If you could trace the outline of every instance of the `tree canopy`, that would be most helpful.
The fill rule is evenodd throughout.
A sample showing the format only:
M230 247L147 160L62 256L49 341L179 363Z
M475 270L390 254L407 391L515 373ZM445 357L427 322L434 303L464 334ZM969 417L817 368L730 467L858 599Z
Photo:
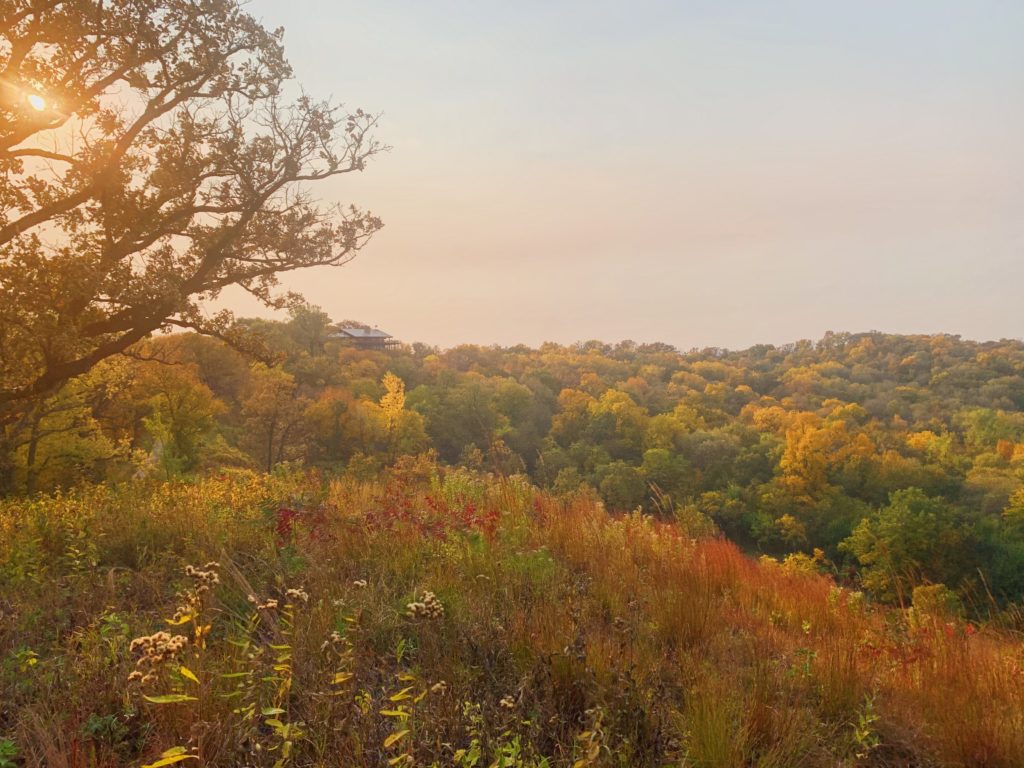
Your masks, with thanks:
M277 275L297 268L346 264L381 226L379 218L358 209L319 204L308 189L312 183L365 169L368 160L385 148L372 135L378 117L358 109L347 111L299 92L289 95L290 70L282 46L282 30L266 30L235 0L135 0L125 4L96 0L10 0L0 12L0 260L0 421L25 413L33 401L162 328L176 325L239 340L231 314L203 309L228 286L240 286L269 306L281 307L296 300L292 294L276 292Z
M254 363L219 340L190 332L152 338L44 398L23 423L8 425L9 492L33 492L137 475L188 476L242 467L268 470L287 462L365 477L429 451L434 461L502 474L526 473L533 482L559 493L593 492L615 513L635 510L684 520L688 530L716 529L752 552L785 559L796 556L886 600L907 602L920 584L945 583L971 609L1024 595L1024 346L1012 341L977 343L946 336L830 335L819 341L731 352L713 349L680 353L665 345L544 344L540 349L462 346L442 351L419 343L382 351L356 348L333 334L331 318L317 307L295 307L287 320L239 320L263 335L279 366Z

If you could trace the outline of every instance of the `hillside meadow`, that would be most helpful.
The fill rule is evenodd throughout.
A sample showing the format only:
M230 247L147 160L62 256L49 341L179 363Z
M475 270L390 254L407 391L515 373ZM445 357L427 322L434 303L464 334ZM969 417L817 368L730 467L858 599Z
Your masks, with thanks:
M1018 766L1024 764L1024 651L1018 635L958 618L942 589L918 590L913 609L887 608L817 572L809 555L756 562L727 540L665 515L609 514L592 490L557 495L536 488L522 476L500 477L410 456L375 480L283 469L269 475L239 470L195 481L140 481L4 502L0 506L0 765L64 767L189 764L215 766L702 766Z

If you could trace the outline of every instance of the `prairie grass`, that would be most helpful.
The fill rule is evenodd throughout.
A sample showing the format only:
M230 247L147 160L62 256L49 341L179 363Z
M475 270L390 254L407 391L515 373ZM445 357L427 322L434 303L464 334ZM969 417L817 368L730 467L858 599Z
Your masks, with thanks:
M1019 639L1003 631L878 608L824 577L780 564L754 562L722 538L694 538L682 525L639 515L610 516L586 493L555 499L518 478L498 479L410 462L378 481L328 480L314 473L232 474L196 482L87 488L68 495L4 503L0 509L0 751L14 765L71 767L190 764L217 766L668 766L1024 766L1024 651Z

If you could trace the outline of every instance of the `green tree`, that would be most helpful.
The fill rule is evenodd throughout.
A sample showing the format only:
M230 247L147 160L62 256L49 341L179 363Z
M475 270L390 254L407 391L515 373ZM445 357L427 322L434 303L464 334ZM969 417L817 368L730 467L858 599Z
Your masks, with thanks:
M674 501L678 502L691 494L693 485L693 476L688 463L683 456L663 448L653 448L644 452L642 466L642 471L648 483L656 486L659 491L669 495Z
M617 511L631 511L643 505L647 497L648 488L644 477L640 470L622 461L615 461L601 468L600 475L599 490L603 499L610 509Z
M590 394L576 389L563 389L558 397L558 411L553 417L550 432L551 437L560 445L567 447L583 438L590 423L590 412L596 401Z
M307 304L294 307L290 310L290 320L287 324L287 331L293 342L299 349L311 356L315 357L323 354L325 345L331 332L331 321L329 315L320 308Z
M310 402L299 394L293 377L281 368L270 368L262 364L256 364L253 368L252 377L246 396L242 403L242 411L252 452L257 456L265 470L269 471L279 462L298 457L299 447L307 437L305 415Z
M140 365L136 385L136 396L142 399L148 412L143 419L143 424L151 438L153 455L166 475L192 472L199 467L203 451L214 435L217 424L216 418L227 408L200 379L192 365L147 362Z
M30 495L38 490L71 485L82 479L103 480L110 462L128 462L128 436L115 430L105 431L98 416L108 403L126 399L130 383L130 373L124 360L104 362L84 376L68 382L53 395L40 401L17 422L8 426L8 442L15 450L14 459L26 493Z
M963 519L959 510L944 499L927 496L921 489L911 488L892 493L889 504L862 520L841 547L854 555L862 566L861 577L865 587L883 598L898 600L903 606L907 604L913 587L924 583L942 583L955 587L976 564L978 549L973 532Z
M590 421L586 435L590 441L606 448L613 458L636 461L640 459L644 437L649 421L649 417L645 409L636 404L629 395L621 391L610 389L589 407Z
M447 461L457 462L465 447L473 444L482 451L487 451L502 429L507 427L507 422L499 412L495 400L495 382L479 373L473 372L457 378L454 382L447 380L432 388L418 388L409 393L409 406L424 416L427 432L442 458Z

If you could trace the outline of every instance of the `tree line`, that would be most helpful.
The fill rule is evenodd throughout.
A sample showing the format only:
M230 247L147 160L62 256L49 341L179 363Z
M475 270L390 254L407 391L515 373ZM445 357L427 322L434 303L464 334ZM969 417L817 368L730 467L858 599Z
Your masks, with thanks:
M947 335L828 334L821 340L735 351L706 349L681 353L668 345L588 342L571 345L435 348L417 343L386 352L354 349L332 335L335 326L324 312L309 306L292 309L288 321L243 320L245 335L260 338L276 364L257 363L218 340L194 333L171 334L145 341L36 402L26 418L5 427L9 492L36 493L88 481L118 482L141 476L176 477L247 467L270 471L284 463L372 476L405 456L431 454L438 462L506 475L523 473L540 486L568 494L591 488L612 512L636 510L682 519L694 532L718 531L753 551L858 581L879 598L906 603L915 585L944 584L974 606L1018 600L1024 590L1024 343L1013 341L978 343Z

